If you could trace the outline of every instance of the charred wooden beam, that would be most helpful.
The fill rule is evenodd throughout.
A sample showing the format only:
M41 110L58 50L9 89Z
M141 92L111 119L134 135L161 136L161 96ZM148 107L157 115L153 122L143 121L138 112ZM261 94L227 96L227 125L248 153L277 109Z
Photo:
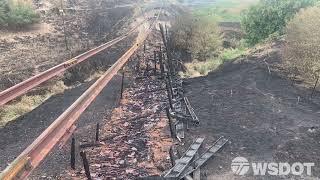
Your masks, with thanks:
M100 132L99 134L100 130L100 126L99 123L97 123L96 128L95 141L98 142L99 142L99 136Z
M89 163L87 159L86 153L83 151L82 152L81 150L80 155L82 159L85 172L86 176L88 180L92 180L91 173L90 175Z
M75 155L75 138L73 137L72 136L71 143L70 158L70 164L72 169L75 170L75 158L76 160Z
M169 122L169 126L171 134L171 137L174 138L175 138L175 130L173 124L173 123L170 112L169 108L166 108L166 112Z
M122 71L122 77L121 82L121 86L120 99L124 98L123 97L124 81L125 73L123 69Z

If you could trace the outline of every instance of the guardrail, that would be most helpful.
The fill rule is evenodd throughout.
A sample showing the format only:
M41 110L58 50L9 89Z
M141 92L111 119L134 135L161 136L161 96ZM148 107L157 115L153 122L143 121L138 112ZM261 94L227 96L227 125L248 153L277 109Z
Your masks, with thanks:
M69 138L75 130L76 128L75 124L80 116L86 109L94 100L117 72L126 64L129 59L143 43L146 39L150 33L155 22L158 20L159 16L151 24L149 28L145 28L145 33L142 34L134 45L112 66L91 86L65 111L42 133L39 137L16 158L0 175L0 180L26 179L31 173L42 161L49 153L59 142L63 141L62 144L69 139ZM103 45L95 49L92 53L97 53L97 51L101 51L103 49ZM80 57L85 58L91 54L84 54Z
M143 24L146 20L144 20L144 21L132 29L127 33L108 42L88 51L73 58L65 62L55 66L30 78L11 87L1 92L0 93L0 107L7 103L8 102L24 94L31 89L52 78L72 67L86 60L91 57L108 48L114 45L127 37L134 32L137 28Z

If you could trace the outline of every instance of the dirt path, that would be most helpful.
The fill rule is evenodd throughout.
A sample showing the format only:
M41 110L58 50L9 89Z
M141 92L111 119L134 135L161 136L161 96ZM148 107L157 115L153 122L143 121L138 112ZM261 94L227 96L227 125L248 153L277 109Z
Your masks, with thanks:
M210 160L201 172L204 179L220 180L233 179L279 179L279 176L274 177L268 176L258 176L254 177L250 171L247 176L237 176L232 173L231 168L231 161L236 157L241 156L246 158L251 162L257 161L260 162L314 162L315 166L312 171L314 177L320 177L320 151L319 147L320 143L320 132L319 124L320 107L319 102L320 93L317 94L317 98L312 101L302 97L310 93L310 90L295 86L287 80L280 77L274 72L269 76L267 68L262 66L258 62L264 59L264 58L245 61L238 61L223 68L220 71L212 73L205 77L190 79L186 80L185 90L201 122L200 127L191 129L188 133L187 138L200 136L207 137L207 141L213 141L220 136L224 136L230 139L231 143L225 147L219 155L215 158ZM272 63L280 59L276 56L272 56L268 61ZM300 102L297 101L300 96Z

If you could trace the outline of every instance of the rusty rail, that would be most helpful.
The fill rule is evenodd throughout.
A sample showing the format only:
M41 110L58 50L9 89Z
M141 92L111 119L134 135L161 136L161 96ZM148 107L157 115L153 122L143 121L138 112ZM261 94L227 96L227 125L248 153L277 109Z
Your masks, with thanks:
M153 22L150 27L144 30L147 31L139 38L138 42L131 47L114 65L107 70L103 76L102 76L83 94L62 114L28 147L0 174L0 180L22 179L26 179L30 174L42 161L49 153L60 141L68 139L75 129L75 125L74 125L79 117L98 95L109 82L116 73L126 64L129 59L135 52L144 42L151 31L151 27L155 24Z
M108 48L114 45L127 37L134 32L137 28L143 24L146 20L145 20L132 29L127 33L97 47L77 56L67 61L53 67L30 78L11 87L1 92L0 93L0 107L7 103L8 102L24 94L30 90L31 89L52 78L72 67L86 60L91 57Z

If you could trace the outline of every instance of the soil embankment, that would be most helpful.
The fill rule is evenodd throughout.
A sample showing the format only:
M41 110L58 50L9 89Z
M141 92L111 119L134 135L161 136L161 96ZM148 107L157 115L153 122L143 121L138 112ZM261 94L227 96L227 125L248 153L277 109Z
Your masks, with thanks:
M272 54L252 57L248 57L248 59L242 59L226 64L216 71L211 73L207 76L187 80L185 87L186 92L201 122L200 127L192 129L187 133L188 138L194 138L199 136L206 137L208 141L213 141L220 136L224 136L230 139L230 144L226 145L218 156L210 160L206 166L201 171L204 179L276 179L280 176L273 176L255 177L251 175L243 176L237 176L232 173L231 168L231 161L236 157L241 156L246 158L251 162L287 162L291 163L298 162L314 162L315 166L312 171L314 177L319 177L320 173L319 160L319 140L320 130L319 125L320 96L319 92L311 101L309 97L311 90L300 85L294 84L283 76L277 68L281 60L279 54L280 46L275 46ZM272 68L270 74L266 63Z

